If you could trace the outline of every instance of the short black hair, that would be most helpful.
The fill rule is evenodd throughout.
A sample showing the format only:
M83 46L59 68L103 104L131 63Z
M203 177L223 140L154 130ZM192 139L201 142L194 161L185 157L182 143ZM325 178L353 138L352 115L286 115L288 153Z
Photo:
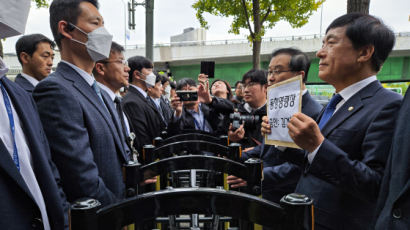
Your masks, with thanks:
M161 83L164 84L165 84L165 83L170 81L169 78L163 75L161 75Z
M171 81L170 82L171 89L176 89L176 86L175 82Z
M113 41L112 42L110 52L113 53L117 52L118 53L123 53L125 51L124 47L117 43Z
M245 84L246 81L259 83L262 86L267 84L267 71L265 70L252 69L243 75L242 82L242 84Z
M131 83L133 79L133 74L137 69L140 73L143 68L153 68L153 63L148 59L142 56L133 56L128 59L128 65L130 69L129 74L129 82Z
M162 75L157 72L158 71L153 71L153 72L156 77L155 83L157 83L161 81L162 79Z
M180 90L184 87L189 85L190 86L195 86L197 85L195 81L193 79L189 78L183 78L178 81L176 86L176 90Z
M88 2L94 5L97 9L99 8L98 4L98 0L53 0L50 6L49 12L50 14L50 24L51 30L53 34L54 39L57 44L57 46L61 48L61 40L63 37L58 31L58 25L59 21L63 20L76 25L78 18L81 13L80 7L79 6L81 2ZM67 27L70 29L75 29L71 27Z
M382 65L392 50L395 43L395 38L394 34L391 29L386 26L381 20L373 16L361 13L350 13L341 16L335 19L327 28L326 33L331 29L346 26L346 35L352 43L354 48L357 49L370 45L374 46L374 52L371 59L372 66L375 71L379 71Z
M16 51L18 59L21 65L22 63L20 56L21 53L24 52L31 56L33 55L33 54L37 49L38 44L41 43L49 43L51 48L54 49L55 47L55 43L51 40L45 36L41 34L32 34L28 35L25 35L18 39L15 46Z
M237 81L235 84L235 90L238 86L238 84L242 84L242 81Z
M282 54L286 54L290 56L291 56L290 62L289 65L290 70L296 72L301 71L305 71L305 75L302 81L306 83L311 62L307 55L298 49L294 48L282 48L280 49L274 50L272 54L272 58L273 58L278 55Z

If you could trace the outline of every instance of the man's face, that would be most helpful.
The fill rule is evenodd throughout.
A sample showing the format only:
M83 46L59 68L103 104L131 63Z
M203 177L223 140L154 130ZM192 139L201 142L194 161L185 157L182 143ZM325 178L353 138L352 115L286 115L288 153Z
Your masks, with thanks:
M151 97L156 99L161 97L162 92L162 85L161 81L159 81L155 83L154 87L148 88L148 93Z
M265 86L260 84L261 83L254 82L250 82L250 80L248 80L245 82L244 89L244 101L254 108L266 100L266 90Z
M77 23L76 26L78 27L86 33L89 33L100 27L103 27L104 24L103 19L98 10L94 5L88 2L81 2L79 6L81 13L77 19ZM77 29L73 29L72 34L73 38L85 43L86 43L88 39L86 34L83 33ZM85 46L77 43L76 42L72 42L74 49L80 50L82 53L87 52Z
M151 68L142 68L141 71L137 71L137 74L140 80L145 81L148 75L153 72L153 69Z
M238 83L236 88L235 89L235 95L241 97L243 96L243 87L242 83Z
M167 94L165 93L165 89L169 84L169 82L167 81L163 84L162 85L162 90L161 91L163 95Z
M186 85L186 86L181 87L181 90L188 91L198 91L198 90L197 86ZM183 104L185 106L192 106L199 103L199 99L196 101L184 101Z
M30 71L33 76L31 77L33 77L40 81L46 77L50 74L53 63L54 56L54 52L51 46L48 42L42 42L37 44L36 51L30 56L26 53L26 58L22 59L23 65Z
M291 58L291 56L287 54L279 54L272 58L269 65L268 80L268 84L271 85L278 83L296 76L299 73L297 72L290 71L289 65Z
M334 28L329 30L323 40L323 44L321 49L315 55L320 58L319 65L319 77L323 80L333 85L338 84L344 81L353 74L358 72L360 65L358 65L357 60L360 55L358 50L355 50L352 43L345 33L346 31L346 26Z
M122 87L127 87L128 85L128 81L129 75L128 73L130 69L127 64L123 64L124 60L124 55L120 52L111 52L108 60L104 64L104 76L106 80L107 83L117 90L118 90Z

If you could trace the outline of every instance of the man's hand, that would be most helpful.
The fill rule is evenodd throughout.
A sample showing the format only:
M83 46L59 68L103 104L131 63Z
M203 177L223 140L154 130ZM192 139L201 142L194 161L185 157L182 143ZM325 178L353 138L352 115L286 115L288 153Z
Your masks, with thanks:
M235 188L247 186L247 182L242 179L232 175L229 175L227 178L227 183L233 188Z
M324 141L324 137L321 132L317 124L313 119L306 115L302 113L295 113L291 118L288 124L289 134L290 136L297 145L303 149L307 150L308 152L312 152Z
M271 132L271 128L269 122L269 120L267 116L263 116L262 118L261 127L261 131L262 135L270 134Z
M237 130L233 131L232 125L231 123L229 128L228 135L229 140L233 142L237 142L243 139L245 134L245 129L244 131L243 123Z
M212 101L212 97L209 90L209 83L208 76L204 74L199 74L198 78L198 82L200 83L198 87L198 97L200 102L206 104L210 104Z
M140 183L141 186L149 184L152 184L157 182L157 177L152 177L154 178L149 178Z
M182 102L181 102L179 97L175 95L171 100L171 106L175 111L175 115L178 117L180 117L182 113L182 106L183 106Z

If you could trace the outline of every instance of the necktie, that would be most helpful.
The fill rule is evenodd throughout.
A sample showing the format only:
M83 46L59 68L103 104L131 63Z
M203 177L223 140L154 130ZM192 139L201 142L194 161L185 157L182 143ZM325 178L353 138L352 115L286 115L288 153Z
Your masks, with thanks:
M105 103L102 96L101 89L98 85L96 81L94 79L94 83L92 85L93 90L94 90L100 99L104 107L107 111L109 111L106 104Z
M8 96L5 88L1 80L0 81L0 86L3 96L4 103L6 108L9 120L10 127L12 136L13 144L13 160L18 170L20 171L19 159L18 154L16 143L15 134L15 129L13 113L10 100Z
M336 108L336 106L343 98L338 94L334 94L330 101L327 105L319 123L319 127L322 131L322 129L330 118L331 118Z
M128 137L127 130L124 119L124 116L121 104L121 100L120 98L116 96L114 100L115 104L116 104L116 108L120 121L124 135L124 137Z

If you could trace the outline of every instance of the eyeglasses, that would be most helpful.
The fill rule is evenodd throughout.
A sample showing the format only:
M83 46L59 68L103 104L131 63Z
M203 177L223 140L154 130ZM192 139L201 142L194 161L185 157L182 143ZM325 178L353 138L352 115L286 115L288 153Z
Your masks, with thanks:
M278 75L284 72L294 72L291 70L269 70L268 73L268 75L272 76L274 75Z
M120 59L122 60L112 60L100 61L103 63L116 63L121 64L125 66L128 66L128 61L124 59Z

